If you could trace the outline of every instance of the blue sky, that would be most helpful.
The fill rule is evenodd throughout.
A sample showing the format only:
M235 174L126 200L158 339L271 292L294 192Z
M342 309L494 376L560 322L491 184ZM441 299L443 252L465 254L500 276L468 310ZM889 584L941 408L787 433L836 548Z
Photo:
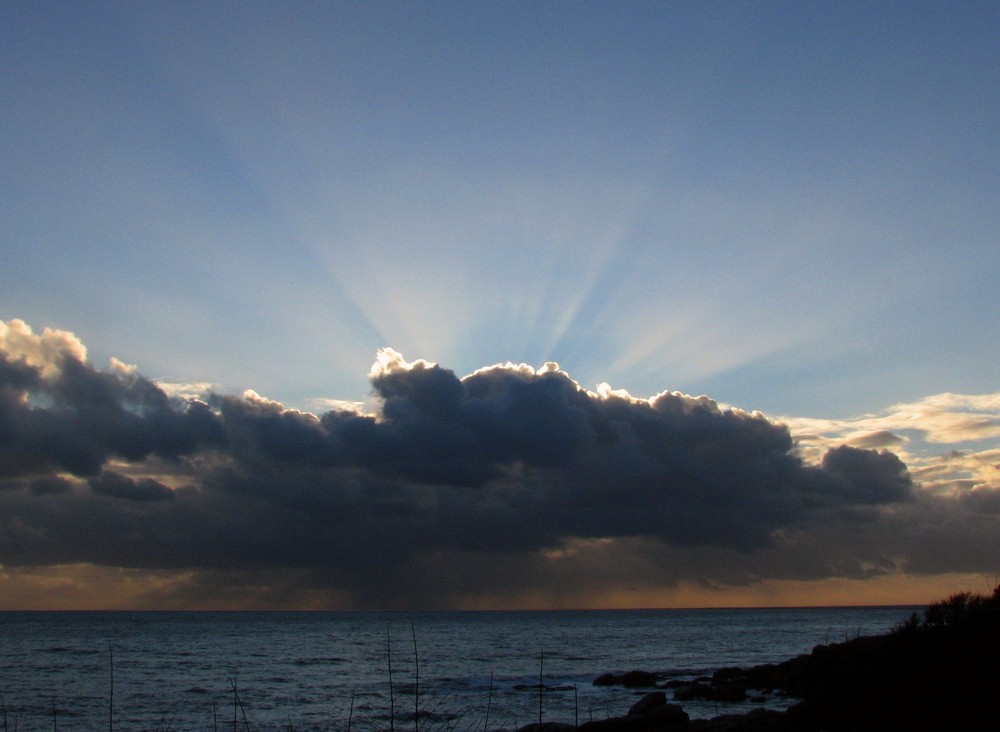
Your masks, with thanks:
M768 412L843 416L940 391L983 392L996 387L998 226L996 8L991 4L678 4L201 4L15 4L5 7L3 154L3 314L81 334L96 359L116 355L156 377L252 389L294 404L318 397L362 399L375 349L386 345L465 373L494 362L558 362L588 388L603 380L642 396L673 388Z
M811 418L812 435L859 436L869 423L905 436L911 466L954 446L989 452L995 447L1000 336L1000 209L998 11L996 3L170 3L5 3L0 10L0 94L5 101L0 121L0 319L72 332L99 367L115 356L164 384L210 384L219 393L255 392L300 410L369 398L369 367L381 347L440 364L462 376L493 363L557 363L587 390L603 382L641 398L671 389L791 420ZM987 427L926 446L922 439L943 434L907 418L929 404L980 415ZM931 399L943 394L983 396L977 400Z

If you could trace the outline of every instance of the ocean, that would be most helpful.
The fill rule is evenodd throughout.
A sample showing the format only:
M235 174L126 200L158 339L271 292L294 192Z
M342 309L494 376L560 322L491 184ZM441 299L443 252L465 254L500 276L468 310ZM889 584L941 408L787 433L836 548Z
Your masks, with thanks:
M38 730L202 731L207 730L412 730L417 707L419 730L511 730L536 720L578 722L624 714L636 698L635 690L592 686L599 674L637 669L660 672L679 679L694 678L722 667L778 662L824 644L884 632L906 620L915 607L862 607L850 608L490 612L0 612L0 696L5 730L23 732ZM693 719L744 711L754 707L785 708L789 701L777 695L763 703L685 702L683 706ZM547 691L538 693L539 677Z

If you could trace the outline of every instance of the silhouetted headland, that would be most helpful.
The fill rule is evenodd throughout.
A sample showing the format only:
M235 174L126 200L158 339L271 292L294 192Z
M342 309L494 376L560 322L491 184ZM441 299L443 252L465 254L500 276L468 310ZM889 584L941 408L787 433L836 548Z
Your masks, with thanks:
M533 724L521 728L521 732L558 732L562 730L661 732L812 732L821 730L976 729L989 719L994 725L997 714L995 695L1000 686L1000 585L988 596L961 592L925 608L922 618L916 613L891 632L813 648L812 652L775 664L717 670L712 677L690 682L663 682L663 677L649 670L599 676L593 683L652 690L643 695L624 716L575 725L556 723ZM721 703L768 697L778 694L798 700L785 711L759 709L743 714L723 714L707 720L691 720L678 702L700 699Z

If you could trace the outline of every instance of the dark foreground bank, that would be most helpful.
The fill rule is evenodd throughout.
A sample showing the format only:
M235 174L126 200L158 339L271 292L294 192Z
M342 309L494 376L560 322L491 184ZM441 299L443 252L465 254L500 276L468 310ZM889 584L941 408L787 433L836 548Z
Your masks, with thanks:
M555 732L578 729L593 732L811 732L820 730L969 729L995 725L998 713L994 696L1000 688L1000 584L990 596L960 593L927 607L922 618L916 614L890 633L815 647L812 652L777 664L721 669L710 678L682 684L662 684L656 673L640 671L599 677L594 683L632 686L641 695L626 715L579 725L555 723L532 724L521 728L521 732ZM759 709L745 714L723 714L707 720L690 720L682 706L683 700L700 699L716 701L722 710L726 703L779 694L799 700L785 711Z

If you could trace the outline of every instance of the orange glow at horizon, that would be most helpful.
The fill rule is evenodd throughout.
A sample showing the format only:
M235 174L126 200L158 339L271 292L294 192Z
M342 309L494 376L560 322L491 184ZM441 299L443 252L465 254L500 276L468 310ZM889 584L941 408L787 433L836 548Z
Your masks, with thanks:
M268 575L253 583L246 578L230 587L214 588L191 571L151 571L109 568L83 564L36 568L0 568L0 611L23 610L300 610L352 609L356 606L349 593L329 589L299 588ZM957 592L990 593L996 584L996 578L985 574L952 574L927 576L891 575L862 580L835 578L813 581L768 580L744 586L709 586L688 582L672 587L640 587L592 592L561 593L557 596L542 589L498 594L494 592L457 598L440 609L469 610L648 609L897 605L923 606Z

